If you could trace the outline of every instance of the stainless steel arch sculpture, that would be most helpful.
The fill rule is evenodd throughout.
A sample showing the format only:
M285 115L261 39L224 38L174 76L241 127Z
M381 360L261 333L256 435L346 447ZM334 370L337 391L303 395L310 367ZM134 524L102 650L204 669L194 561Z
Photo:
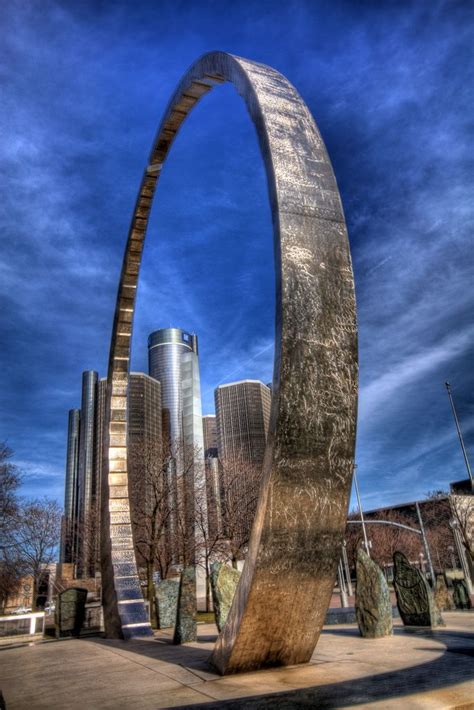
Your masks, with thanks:
M353 470L357 391L357 342L353 278L346 228L338 190L326 149L307 106L287 79L272 68L218 51L203 56L189 69L176 90L165 113L139 191L128 238L117 299L108 370L107 423L102 506L102 563L106 634L113 636L151 634L137 577L130 523L127 468L127 388L133 315L143 243L152 200L161 169L174 138L189 111L216 84L230 80L244 100L256 129L266 170L273 220L276 272L276 340L272 410L261 492L246 563L229 617L210 660L224 674L274 665L285 665L308 661L316 645L332 592L344 529Z

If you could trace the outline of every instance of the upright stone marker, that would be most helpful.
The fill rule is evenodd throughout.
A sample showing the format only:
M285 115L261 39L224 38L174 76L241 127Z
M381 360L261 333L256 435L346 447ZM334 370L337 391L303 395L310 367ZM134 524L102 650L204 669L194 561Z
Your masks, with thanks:
M443 624L440 613L435 604L433 594L426 580L420 571L410 564L403 553L396 551L393 556L394 562L394 584L397 600L397 604L403 623L408 626L434 627Z
M357 580L355 601L357 621L361 635L366 638L378 638L391 635L393 631L392 609L389 589L384 574L380 568L360 547L357 552L356 571Z
M182 571L180 580L175 628L173 642L175 644L180 644L197 641L196 602L196 575L194 566L188 566Z
M85 617L85 607L87 598L88 590L84 588L69 588L59 593L58 596L55 614L56 632L56 636L59 638L70 636L79 636L81 630L83 626Z
M177 611L179 590L180 582L175 579L167 579L159 582L156 586L156 599L158 610L159 629L168 628L174 626L176 622Z
M357 400L357 335L353 276L346 226L338 189L326 148L309 109L291 83L273 68L222 52L210 52L191 65L173 95L162 119L142 180L131 223L118 291L109 360L102 490L102 574L106 632L110 637L152 633L139 585L130 522L127 451L127 396L133 316L145 235L156 186L169 150L186 116L204 95L222 82L231 81L243 99L255 127L266 172L273 227L276 300L275 329L275 358L271 412L260 494L246 562L229 615L210 660L221 673L234 673L268 666L289 665L309 661L318 640L332 594L347 515L353 473Z
M214 562L211 567L211 585L216 625L220 633L224 626L232 604L241 574L238 570L232 568L220 562Z
M465 610L471 609L471 603L466 583L464 579L456 579L456 578L452 580L453 590L453 596L454 604L456 609Z

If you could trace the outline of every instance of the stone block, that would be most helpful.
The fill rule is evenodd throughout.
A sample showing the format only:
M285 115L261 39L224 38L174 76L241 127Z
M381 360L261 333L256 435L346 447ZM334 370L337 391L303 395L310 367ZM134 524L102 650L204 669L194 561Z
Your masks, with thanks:
M220 633L225 623L235 594L240 577L240 572L220 562L214 562L211 566L211 576L210 578L216 624Z
M452 579L453 591L453 596L454 604L456 609L466 610L471 609L471 603L466 583L464 579Z
M409 626L434 627L444 625L441 615L435 603L432 591L420 570L410 564L403 553L396 551L394 555L394 584L397 600L397 605L404 625Z
M180 580L179 587L176 621L173 642L175 644L180 644L195 641L197 640L197 633L196 610L197 606L196 597L196 575L194 566L188 566L183 569Z
M384 574L380 568L360 547L357 552L356 567L357 579L355 601L357 622L361 636L367 638L378 638L393 634L392 611L389 589Z
M88 589L75 587L67 589L59 593L58 596L55 614L56 635L58 638L70 636L79 636L81 630L84 623L85 615L85 608L87 597Z
M167 628L174 626L176 622L179 587L179 581L174 579L167 579L159 582L156 586L156 600L158 612L158 625L160 629Z

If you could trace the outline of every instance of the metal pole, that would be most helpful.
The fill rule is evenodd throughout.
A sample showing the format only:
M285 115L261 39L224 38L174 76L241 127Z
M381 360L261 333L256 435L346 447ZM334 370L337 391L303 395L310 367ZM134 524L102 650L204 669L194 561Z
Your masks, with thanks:
M469 461L465 447L460 426L457 415L451 391L451 387L449 382L445 382L445 384L448 394L455 423L464 459L466 467L471 483L471 487L474 491L474 480Z
M419 522L422 539L429 568L431 580L431 585L434 589L435 583L435 578L434 571L432 563L431 556L427 540L419 506L418 501L415 504Z
M458 556L464 576L466 583L468 587L469 594L473 594L473 586L471 580L469 568L466 558L466 554L465 550L459 530L459 525L455 519L450 522L450 526L452 530Z
M363 532L364 539L364 543L367 555L370 557L370 553L365 523L361 503L359 490L356 472L357 465L354 465L354 482L356 494L359 510Z
M346 608L349 606L346 591L344 587L344 583L342 569L342 565L341 560L339 560L337 573L338 575L338 580L340 592L341 606L342 608Z
M353 597L353 591L347 554L346 542L344 539L342 550L342 555L343 563L345 571L347 585L347 589L349 596Z

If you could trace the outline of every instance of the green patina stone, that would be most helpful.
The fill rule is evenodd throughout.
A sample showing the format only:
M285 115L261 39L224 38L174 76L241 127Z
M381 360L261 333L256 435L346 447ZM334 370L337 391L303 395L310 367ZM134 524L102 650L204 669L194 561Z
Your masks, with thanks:
M171 627L175 625L177 612L179 588L179 581L174 579L168 579L160 581L156 586L156 599L158 611L158 625L160 629Z
M360 547L357 552L356 569L357 581L355 602L357 622L361 636L368 638L379 638L393 634L392 609L388 585L381 569Z
M59 593L58 596L55 615L56 637L78 636L83 626L85 617L85 607L87 598L88 590L84 588L69 588Z
M452 579L453 589L453 597L455 608L464 610L471 609L471 603L466 583L464 579Z
M241 573L237 570L226 565L220 562L216 562L211 565L211 585L216 624L220 633L225 623L234 597Z
M433 594L425 578L417 568L411 565L403 553L396 551L394 555L394 584L397 600L397 604L403 623L408 626L417 626L432 627L444 625L440 612L436 606Z
M197 633L196 610L197 606L196 599L196 575L194 566L188 566L183 569L180 580L177 608L176 622L173 641L174 644L180 644L195 641L197 640Z

